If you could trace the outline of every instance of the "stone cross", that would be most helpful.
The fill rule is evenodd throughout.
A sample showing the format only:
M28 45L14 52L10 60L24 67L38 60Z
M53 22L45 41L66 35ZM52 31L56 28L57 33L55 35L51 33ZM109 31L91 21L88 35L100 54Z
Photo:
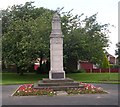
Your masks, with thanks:
M61 29L61 23L59 15L56 13L53 15L52 24L52 31L50 37L50 65L49 78L50 80L61 79L65 79L65 71L63 69L63 37Z

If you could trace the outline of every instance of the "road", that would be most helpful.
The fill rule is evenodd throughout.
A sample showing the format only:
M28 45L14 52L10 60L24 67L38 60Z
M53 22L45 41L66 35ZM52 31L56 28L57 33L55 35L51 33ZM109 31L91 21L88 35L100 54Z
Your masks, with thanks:
M109 94L90 94L74 95L69 95L71 96L64 95L49 97L51 96L11 96L14 91L16 90L19 85L8 85L0 86L1 88L2 86L2 105L118 105L118 85L116 84L92 84L95 85L97 87L101 87L105 90L109 92Z

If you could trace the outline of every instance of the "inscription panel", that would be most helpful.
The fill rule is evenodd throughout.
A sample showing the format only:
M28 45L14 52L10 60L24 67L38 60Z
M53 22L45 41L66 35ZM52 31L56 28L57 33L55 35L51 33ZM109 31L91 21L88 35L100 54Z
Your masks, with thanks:
M59 79L64 78L64 73L52 73L52 78L55 79Z

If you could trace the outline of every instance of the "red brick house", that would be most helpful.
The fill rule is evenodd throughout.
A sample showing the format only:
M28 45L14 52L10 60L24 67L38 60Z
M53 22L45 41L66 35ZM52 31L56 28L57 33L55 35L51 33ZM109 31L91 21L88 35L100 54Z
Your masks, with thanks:
M80 61L79 59L77 68L78 70L83 69L93 69L94 67L93 63L91 63L88 61Z
M79 60L78 63L77 68L78 70L83 69L96 69L97 68L94 64L89 62L90 61L83 61ZM107 52L107 57L110 64L116 64L117 62L117 58L116 58L112 55L108 53Z

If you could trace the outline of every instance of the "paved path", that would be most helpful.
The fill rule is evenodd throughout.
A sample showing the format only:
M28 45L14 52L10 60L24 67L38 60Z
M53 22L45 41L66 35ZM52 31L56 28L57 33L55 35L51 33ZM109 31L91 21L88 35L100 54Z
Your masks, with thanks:
M118 85L116 84L93 84L98 87L99 87L99 86L103 88L105 90L109 92L109 94L91 94L77 95L65 96L67 95L59 96L55 96L51 97L47 96L19 96L21 97L15 96L11 96L11 95L16 89L19 85L4 85L2 88L2 105L118 105Z

